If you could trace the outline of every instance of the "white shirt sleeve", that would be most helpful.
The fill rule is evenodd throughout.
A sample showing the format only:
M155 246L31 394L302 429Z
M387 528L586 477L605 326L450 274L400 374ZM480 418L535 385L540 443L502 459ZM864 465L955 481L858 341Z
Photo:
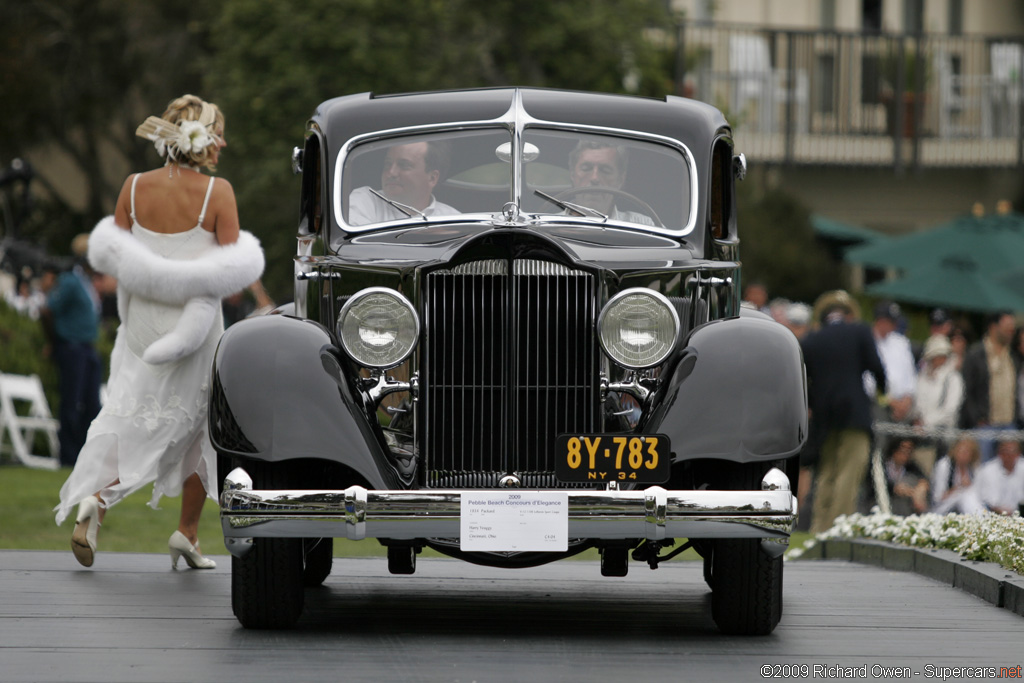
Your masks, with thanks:
M959 372L951 371L948 377L948 383L945 387L945 395L943 401L938 408L939 419L936 424L947 425L953 427L957 425L960 407L963 399L964 389L963 379Z
M368 187L360 187L355 190L349 195L347 224L352 225L363 225L379 221L377 207L380 202L370 191Z

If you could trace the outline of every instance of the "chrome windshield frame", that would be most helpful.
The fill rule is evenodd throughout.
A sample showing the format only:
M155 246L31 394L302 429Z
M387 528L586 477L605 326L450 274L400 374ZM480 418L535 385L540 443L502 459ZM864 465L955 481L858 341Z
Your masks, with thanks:
M512 146L511 171L511 202L522 208L523 176L522 164L523 136L528 129L538 129L600 135L655 143L677 150L682 156L689 172L689 202L687 220L681 229L593 217L577 217L556 213L521 213L530 223L555 222L590 225L611 225L678 238L688 236L696 226L698 211L698 180L695 159L689 148L679 140L661 135L628 129L577 124L539 119L528 114L523 106L521 90L516 89L509 109L502 115L494 119L449 122L382 130L353 137L344 144L336 157L332 196L332 202L335 222L347 234L356 234L390 228L411 223L421 225L452 222L493 224L496 217L500 217L502 207L497 207L493 213L470 213L451 216L406 218L355 226L348 224L343 218L342 186L344 168L349 155L357 147L365 143L426 133L440 133L463 130L480 130L504 128L510 133Z

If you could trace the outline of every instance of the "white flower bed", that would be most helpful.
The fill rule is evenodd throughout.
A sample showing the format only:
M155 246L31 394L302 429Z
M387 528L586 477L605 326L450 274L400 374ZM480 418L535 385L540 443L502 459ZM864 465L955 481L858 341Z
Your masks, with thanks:
M795 548L787 554L787 558L796 559L807 549L824 540L866 538L887 541L913 547L946 549L956 552L966 559L998 563L1002 567L1024 575L1024 519L1016 513L1012 516L1004 516L991 513L980 515L964 515L952 513L944 516L931 513L904 517L878 512L877 508L867 515L857 513L838 517L830 530L818 534L801 548Z

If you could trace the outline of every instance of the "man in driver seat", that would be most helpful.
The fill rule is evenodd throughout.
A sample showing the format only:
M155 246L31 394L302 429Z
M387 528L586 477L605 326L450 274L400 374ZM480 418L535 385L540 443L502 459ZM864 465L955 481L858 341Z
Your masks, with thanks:
M358 188L351 193L349 200L349 211L347 221L349 225L361 225L418 216L431 216L460 214L458 210L435 199L432 191L447 170L450 156L448 143L433 141L393 145L387 152L381 175L381 193L386 199L382 198L367 186Z
M584 139L580 141L570 153L569 162L570 179L574 188L595 187L606 187L616 190L621 189L625 181L628 164L628 149L621 145L612 145L604 141ZM611 219L648 225L654 225L654 221L649 217L639 212L618 209L615 204L615 195L605 192L575 193L571 201L595 210L607 216Z

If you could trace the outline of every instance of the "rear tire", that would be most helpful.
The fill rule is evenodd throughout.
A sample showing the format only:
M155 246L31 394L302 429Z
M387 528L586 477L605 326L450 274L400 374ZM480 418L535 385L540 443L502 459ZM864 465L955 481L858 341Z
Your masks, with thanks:
M246 629L283 629L293 627L301 615L304 607L304 583L303 538L254 538L252 548L244 557L232 557L232 606L235 616ZM288 483L283 478L283 472L269 463L252 461L245 464L256 489L288 489Z

